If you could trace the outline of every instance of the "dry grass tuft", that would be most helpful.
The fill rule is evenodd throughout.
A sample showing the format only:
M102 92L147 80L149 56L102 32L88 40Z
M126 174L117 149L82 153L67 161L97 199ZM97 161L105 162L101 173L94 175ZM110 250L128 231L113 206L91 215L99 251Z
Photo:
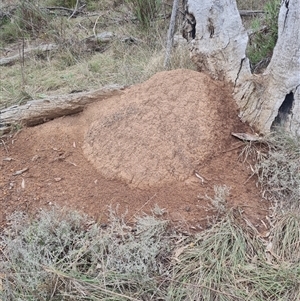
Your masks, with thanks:
M253 172L253 176L256 176L259 184L262 190L262 196L270 200L271 200L276 208L284 212L291 209L299 209L300 203L300 196L299 192L300 182L300 138L279 128L277 128L274 132L256 142L252 142L246 143L241 155L244 159L250 163Z
M299 261L282 261L275 258L270 259L267 246L273 242L264 241L253 228L248 226L238 212L232 211L219 223L214 226L209 230L205 231L199 235L195 241L187 246L177 259L177 265L175 265L172 281L173 300L225 300L229 301L244 300L254 301L269 300L291 300L295 301L299 299L300 293L299 287L297 284L297 279L300 275L300 269Z
M238 210L231 210L217 223L210 228L194 236L185 237L169 228L167 221L155 219L152 215L138 218L135 225L129 226L126 222L126 216L119 216L111 209L109 224L100 225L77 213L54 209L49 212L42 211L36 219L29 219L26 215L17 213L10 218L8 227L0 235L0 263L2 282L2 290L0 296L3 301L14 300L173 300L259 301L263 300L270 301L280 300L285 301L298 301L300 296L299 280L300 274L299 246L300 242L299 226L300 222L298 214L285 214L279 217L268 238L262 238L249 221L245 220Z
M300 214L299 210L295 211L289 211L285 214L279 218L278 222L275 225L271 232L272 240L272 247L273 251L278 257L278 259L284 262L288 262L292 263L299 264L300 260Z

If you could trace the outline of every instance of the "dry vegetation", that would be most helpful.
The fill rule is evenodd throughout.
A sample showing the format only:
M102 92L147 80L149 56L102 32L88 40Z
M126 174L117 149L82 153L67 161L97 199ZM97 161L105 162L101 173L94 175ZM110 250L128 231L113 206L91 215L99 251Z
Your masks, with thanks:
M112 5L111 1L88 1L86 9L75 18L69 18L70 11L65 17L65 11L45 9L49 7L62 5L69 1L19 1L12 18L10 11L12 6L7 6L2 10L9 15L2 19L0 40L1 54L15 54L20 55L20 62L11 66L1 66L1 81L0 108L16 103L18 104L31 99L41 98L45 95L69 93L75 91L89 90L110 84L130 85L144 80L163 69L164 51L166 35L169 19L170 7L161 3L160 12L154 13L147 26L141 23L132 8L134 4L129 1L115 1ZM193 68L186 46L175 49L171 62L171 68ZM58 50L45 52L37 51L23 61L23 50L36 45L53 43L58 45ZM108 32L114 35L109 41L97 40L95 36ZM114 9L110 9L113 4Z
M256 143L246 143L243 153L246 164L250 164L265 197L272 203L269 219L269 232L263 236L236 210L229 210L226 206L228 187L215 187L215 196L210 198L212 206L216 207L217 217L214 226L194 236L186 236L172 228L169 221L162 220L163 210L157 207L153 209L153 215L138 217L136 225L127 225L126 218L111 210L109 224L96 223L79 214L56 209L49 212L42 212L34 218L18 212L9 218L8 227L0 231L0 297L1 301L16 300L202 300L230 301L243 300L256 301L269 300L295 301L300 300L300 216L299 177L300 143L298 138L279 132ZM1 66L0 75L1 82L0 107L16 104L45 95L97 88L107 84L131 84L142 81L162 69L166 33L170 8L165 2L155 2L160 8L151 7L152 14L150 19L143 20L136 10L141 1L86 1L85 14L80 14L75 18L70 18L70 12L65 16L62 11L43 9L52 6L62 6L73 11L77 1L3 1L1 10L9 14L1 20L1 55L8 51L20 54L20 61L12 66ZM193 68L186 47L174 49L170 68ZM35 52L26 60L22 59L22 48L43 43L56 43L59 50L47 52ZM114 33L114 39L109 42L97 42L94 48L86 48L86 38L108 31ZM239 1L240 9L262 9L261 1ZM11 15L12 5L16 11Z

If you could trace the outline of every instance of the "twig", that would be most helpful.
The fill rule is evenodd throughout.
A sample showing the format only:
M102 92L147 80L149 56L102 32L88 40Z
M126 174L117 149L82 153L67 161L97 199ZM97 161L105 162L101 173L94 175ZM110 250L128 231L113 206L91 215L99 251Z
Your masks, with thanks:
M25 45L24 38L23 36L22 45L22 52L20 53L21 57L21 67L22 83L22 89L24 89L25 83L24 66L25 68Z
M152 199L156 197L156 192L152 197L147 200L137 211L136 214L142 210ZM133 215L129 220L130 222L133 218Z
M262 10L239 10L240 17L241 16L251 16L259 14L263 14L266 12Z
M79 28L80 27L88 33L89 33L88 29L85 27L80 23L78 23Z
M69 12L73 12L73 10L65 7L46 7L41 9L54 10L64 10Z
M97 23L100 17L100 15L99 15L96 20L93 28L94 37L96 38L96 29Z
M77 0L76 3L75 8L71 15L69 16L68 20L70 20L74 15L77 11L78 6L79 2L79 0Z
M220 153L223 153L230 152L239 148L245 145L245 143L241 142L239 142L237 146L223 151Z
M204 182L205 182L203 177L198 173L195 171L194 172L195 176L201 180L202 184L204 184Z
M7 154L8 154L8 150L5 143L3 139L1 139L1 143L2 143Z

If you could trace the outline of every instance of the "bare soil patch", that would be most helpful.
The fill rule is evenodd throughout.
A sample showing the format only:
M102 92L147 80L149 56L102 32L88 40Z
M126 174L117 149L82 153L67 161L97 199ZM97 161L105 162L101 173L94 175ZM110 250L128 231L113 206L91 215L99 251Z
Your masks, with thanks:
M102 222L106 221L107 208L111 205L121 213L128 211L127 217L129 222L134 220L134 216L145 212L149 213L155 204L167 210L166 216L177 224L198 231L207 225L207 219L216 213L209 208L210 203L205 196L214 196L213 185L226 185L231 188L227 207L240 207L248 218L259 228L264 229L261 221L266 216L268 204L262 201L254 178L249 178L252 172L239 158L242 143L231 136L231 132L243 132L251 130L238 119L236 107L232 99L230 89L220 82L213 81L205 75L189 70L176 70L157 74L145 83L127 88L121 96L116 96L90 105L80 114L57 119L35 127L25 129L5 141L5 147L1 147L0 222L4 224L6 215L16 210L24 210L34 213L40 208L48 207L55 204L84 212ZM18 170L29 169L21 174L14 175Z

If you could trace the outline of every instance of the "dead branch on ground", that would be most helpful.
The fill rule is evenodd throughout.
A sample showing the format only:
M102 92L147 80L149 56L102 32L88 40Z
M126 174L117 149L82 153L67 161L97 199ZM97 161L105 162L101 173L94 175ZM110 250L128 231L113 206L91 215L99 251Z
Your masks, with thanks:
M73 94L53 96L41 99L33 100L21 106L15 105L4 109L0 111L0 132L5 133L9 131L13 127L17 125L26 126L32 126L40 124L56 118L81 112L85 106L93 102L100 101L113 96L121 94L125 86L111 85L102 88L98 90L87 92L82 92Z
M40 45L36 47L28 48L23 51L22 55L18 54L14 55L15 56L0 58L0 66L10 65L15 63L18 61L23 60L32 54L33 52L40 51L44 52L56 50L60 47L59 46L55 44L46 44L44 45Z

